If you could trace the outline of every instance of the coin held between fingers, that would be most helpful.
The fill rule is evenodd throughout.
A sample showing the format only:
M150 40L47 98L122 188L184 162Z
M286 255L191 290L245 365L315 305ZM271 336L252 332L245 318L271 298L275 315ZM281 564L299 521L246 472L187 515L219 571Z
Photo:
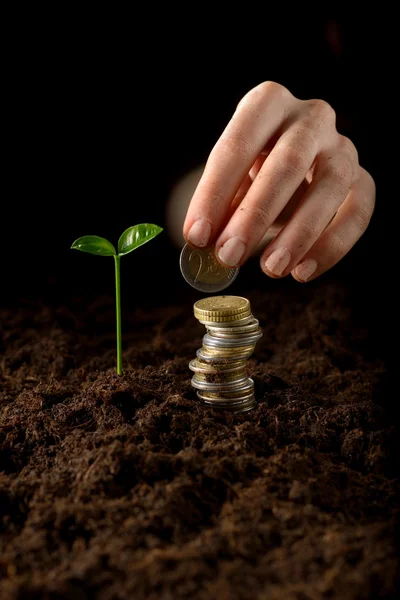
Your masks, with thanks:
M186 243L181 252L180 259L180 266L183 277L191 286L200 291L207 293L212 293L221 291L227 288L236 278L239 271L239 267L227 267L220 264L216 259L214 246L210 246L206 248L193 248Z

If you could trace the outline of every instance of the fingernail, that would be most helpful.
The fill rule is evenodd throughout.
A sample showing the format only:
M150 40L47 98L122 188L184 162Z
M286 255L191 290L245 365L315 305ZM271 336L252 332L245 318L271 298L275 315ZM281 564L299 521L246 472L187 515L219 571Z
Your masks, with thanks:
M285 269L288 265L291 259L291 255L290 251L286 248L279 248L272 253L268 258L265 263L266 268L271 272L276 275L281 275Z
M195 221L191 227L187 235L187 240L195 246L201 247L205 247L208 245L211 233L211 226L209 222L205 219L202 218Z
M315 272L317 268L317 263L314 259L308 258L302 262L296 267L295 272L299 279L303 281L307 281Z
M245 244L239 237L233 237L228 239L220 249L218 255L219 259L225 264L232 267L238 264L242 258L245 252Z

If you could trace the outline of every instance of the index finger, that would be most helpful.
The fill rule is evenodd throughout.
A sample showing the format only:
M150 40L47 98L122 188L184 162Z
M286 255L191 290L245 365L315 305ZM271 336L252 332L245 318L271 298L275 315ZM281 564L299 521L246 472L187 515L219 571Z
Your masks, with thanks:
M277 132L282 125L288 113L288 107L295 99L286 88L274 82L264 82L250 91L241 101L235 113L211 152L202 176L191 201L183 228L183 233L186 241L195 246L203 247L211 244L216 239L226 220L231 203L252 166L269 141Z

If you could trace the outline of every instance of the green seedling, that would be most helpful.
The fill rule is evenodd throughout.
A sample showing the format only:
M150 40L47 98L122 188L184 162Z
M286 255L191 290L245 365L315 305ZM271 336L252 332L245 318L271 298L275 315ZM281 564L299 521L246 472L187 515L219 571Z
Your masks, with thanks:
M121 235L118 242L118 254L112 243L106 239L101 237L91 235L78 238L72 245L71 248L95 255L104 256L113 256L115 265L116 312L117 352L117 374L122 375L122 344L121 321L121 304L120 281L120 258L136 249L151 240L164 230L160 227L153 224L144 223L130 227L125 231Z

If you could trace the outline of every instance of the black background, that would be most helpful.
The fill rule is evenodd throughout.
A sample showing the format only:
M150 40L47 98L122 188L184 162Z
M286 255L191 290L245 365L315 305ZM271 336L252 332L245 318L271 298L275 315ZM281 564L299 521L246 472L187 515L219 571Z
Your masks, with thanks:
M385 232L390 215L385 204L390 181L383 165L381 116L377 103L382 66L374 40L379 36L376 12L353 16L332 7L310 14L310 10L282 7L280 14L241 5L227 14L216 14L215 8L192 4L190 10L148 6L130 14L104 11L24 14L16 21L7 55L10 79L5 88L7 107L4 117L7 130L2 209L2 302L9 304L30 297L58 303L77 294L99 295L113 292L113 259L96 257L69 250L71 243L83 234L101 235L116 243L120 233L130 225L149 221L164 226L167 197L176 181L190 169L204 162L243 94L263 80L275 80L287 86L299 98L322 98L330 102L338 114L338 130L352 138L359 151L361 164L370 170L377 183L377 207L368 232L332 273L362 284L369 280L369 293L378 295L375 281L385 277ZM151 298L164 303L188 292L178 267L179 250L173 246L167 232L122 260L122 283L125 300L136 304ZM255 259L241 269L235 292L246 284L268 290L271 285L280 285L261 274Z

